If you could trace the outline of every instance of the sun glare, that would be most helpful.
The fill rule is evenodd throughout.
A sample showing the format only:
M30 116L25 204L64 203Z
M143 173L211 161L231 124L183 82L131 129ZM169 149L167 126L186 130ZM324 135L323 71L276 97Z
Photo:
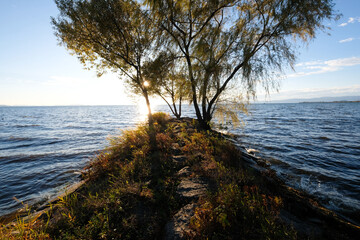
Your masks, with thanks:
M149 87L150 85L149 81L144 81L143 85L145 86L143 87Z
M148 114L148 109L146 104L144 103L140 103L138 104L137 105L137 109L139 117L140 120L142 121L147 120ZM151 107L151 111L153 112L155 108L156 104L153 104L152 102Z

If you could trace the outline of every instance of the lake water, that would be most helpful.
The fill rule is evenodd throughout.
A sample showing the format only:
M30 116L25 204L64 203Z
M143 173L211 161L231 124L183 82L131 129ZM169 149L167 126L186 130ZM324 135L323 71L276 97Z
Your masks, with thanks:
M259 150L258 155L267 159L278 173L279 177L286 181L289 185L305 191L317 197L323 205L345 216L352 217L360 212L360 103L308 103L304 104L252 104L249 116L242 116L246 123L245 127L233 128L229 131L239 135L239 144ZM9 213L22 206L13 197L25 202L33 203L46 200L53 197L67 186L79 180L81 170L98 151L107 146L107 136L120 134L122 129L130 128L145 120L145 113L135 106L73 106L69 107L0 107L0 215ZM192 108L184 106L184 116L195 117ZM166 106L156 106L154 111L168 111Z

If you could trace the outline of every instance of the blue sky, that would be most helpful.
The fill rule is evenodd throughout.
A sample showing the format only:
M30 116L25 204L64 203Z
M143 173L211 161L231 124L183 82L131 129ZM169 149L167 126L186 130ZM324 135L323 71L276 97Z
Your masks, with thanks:
M52 0L0 0L0 105L103 105L134 104L135 99L127 93L121 81L113 74L107 74L97 79L95 72L85 70L75 56L71 56L64 47L58 45L50 21L50 16L58 16L58 11ZM281 82L281 88L279 93L274 92L270 96L270 100L279 100L293 98L307 98L329 96L347 96L360 95L360 0L337 0L335 9L343 15L337 22L326 23L332 29L325 33L321 33L307 45L301 45L298 50L299 56L295 68L296 72L290 70L286 72L286 76ZM259 100L263 100L263 92L259 90Z

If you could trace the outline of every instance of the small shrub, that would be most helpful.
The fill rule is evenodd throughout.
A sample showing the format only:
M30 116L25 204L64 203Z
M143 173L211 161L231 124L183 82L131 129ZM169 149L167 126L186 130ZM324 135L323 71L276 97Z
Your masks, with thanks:
M193 231L190 237L194 239L210 239L215 238L215 235L220 235L229 239L237 238L242 239L295 239L296 236L294 232L278 222L277 216L281 205L281 199L277 197L273 197L267 196L258 192L258 188L254 186L249 187L245 186L242 190L238 185L228 184L222 186L216 194L205 199L201 203L195 210L195 214L191 221L190 227Z
M201 156L201 158L206 159L211 159L213 156L213 146L207 135L203 133L199 132L195 132L188 137L184 138L185 146L183 147L183 151L187 153L189 160L195 160L195 158Z
M162 112L155 112L157 113L153 113L152 115L154 123L156 123L163 127L166 127L166 124L170 118L170 115L166 113Z
M0 225L0 240L41 240L50 239L50 235L46 232L48 226L50 214L49 212L45 212L48 218L47 221L40 219L41 213L32 214L31 208L27 205L21 202L23 205L27 214L27 217L17 217L16 221L11 223L7 225Z

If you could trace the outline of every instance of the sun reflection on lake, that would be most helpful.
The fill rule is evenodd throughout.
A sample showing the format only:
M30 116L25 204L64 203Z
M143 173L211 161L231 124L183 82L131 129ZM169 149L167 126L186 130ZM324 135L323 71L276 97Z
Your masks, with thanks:
M146 104L144 103L138 103L137 106L138 119L142 122L147 120L148 118L148 109ZM155 107L156 109L156 105L152 104L151 106L151 110L153 114Z

